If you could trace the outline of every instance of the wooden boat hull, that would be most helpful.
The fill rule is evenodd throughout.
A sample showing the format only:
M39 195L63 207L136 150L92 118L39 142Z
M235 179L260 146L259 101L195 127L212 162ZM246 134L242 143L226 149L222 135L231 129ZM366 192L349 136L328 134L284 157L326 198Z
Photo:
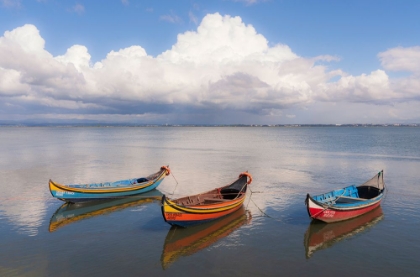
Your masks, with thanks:
M227 236L251 220L251 215L243 207L228 215L216 220L189 228L182 228L174 226L169 230L165 240L161 258L162 267L165 269L171 264L181 257L191 255L200 251L201 250L206 248L215 243L219 240Z
M309 226L305 234L304 245L307 258L310 258L316 251L327 248L344 239L360 233L370 228L383 219L383 213L381 207L379 207L363 215L346 221L329 224L318 221L312 221Z
M235 201L231 201L228 203L224 203L221 205L213 205L216 207L206 208L202 208L195 206L189 208L180 206L176 204L169 199L164 195L162 198L162 213L165 221L171 225L176 226L186 227L211 221L230 214L241 208L244 201L244 198Z
M357 217L367 213L371 211L379 206L384 195L385 187L383 180L383 171L380 171L377 175L363 184L357 187L353 185L344 188L331 191L330 192L314 196L307 194L305 202L309 216L313 219L319 220L328 223L337 222Z
M382 199L382 195L371 201L367 201L363 204L357 206L346 208L328 207L328 205L324 205L316 201L308 194L306 199L307 207L308 212L310 217L328 223L336 222L350 219L356 217L360 216L371 211L379 206Z
M85 189L82 185L72 186L59 184L50 180L49 183L49 189L53 197L54 197L63 201L73 203L97 200L102 200L106 199L119 198L145 193L157 188L163 180L170 172L167 167L162 167L160 171L152 175L154 178L145 182L119 186L100 187L101 184L95 184L96 187L90 187L87 184ZM110 184L114 184L120 182L126 182L130 180L125 180L123 181L118 181ZM111 183L102 183L106 185Z
M165 221L169 224L175 226L186 227L207 222L213 220L217 219L230 214L240 209L245 199L247 186L252 181L252 177L247 173L242 173L238 179L230 185L215 189L214 190L197 195L190 196L172 200L164 195L162 198L162 214ZM204 198L206 196L214 196L210 199ZM248 176L250 179L249 183L247 180ZM229 195L229 199L225 198ZM200 196L203 198L200 201ZM226 190L227 194L224 194Z

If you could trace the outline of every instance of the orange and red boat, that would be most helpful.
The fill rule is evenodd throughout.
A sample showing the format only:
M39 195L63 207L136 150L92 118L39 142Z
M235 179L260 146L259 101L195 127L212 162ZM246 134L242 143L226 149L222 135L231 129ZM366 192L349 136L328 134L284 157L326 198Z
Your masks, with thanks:
M165 221L171 225L185 227L206 222L225 216L234 212L241 207L245 199L247 187L252 181L252 176L247 172L241 173L237 179L228 185L214 189L210 191L194 195L187 196L172 200L165 195L162 198L162 214Z

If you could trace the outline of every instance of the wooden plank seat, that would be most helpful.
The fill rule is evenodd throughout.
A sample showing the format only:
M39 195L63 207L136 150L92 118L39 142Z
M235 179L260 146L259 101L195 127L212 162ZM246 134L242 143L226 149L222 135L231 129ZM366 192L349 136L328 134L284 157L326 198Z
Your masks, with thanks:
M353 202L366 201L367 199L351 197L343 196L339 197L337 197L339 198L335 201L339 203L341 202L342 203L349 203Z
M221 202L232 201L229 199L213 198L212 198L205 198L203 199L205 203L210 203L208 202L213 203Z

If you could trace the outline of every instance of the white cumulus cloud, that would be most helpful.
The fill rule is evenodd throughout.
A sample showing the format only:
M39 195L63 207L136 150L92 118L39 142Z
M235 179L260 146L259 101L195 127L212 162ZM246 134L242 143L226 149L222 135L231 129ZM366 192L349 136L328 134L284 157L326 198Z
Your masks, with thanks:
M387 104L417 101L420 97L420 83L416 77L419 72L420 47L391 49L379 54L383 68L358 76L347 75L343 70L328 70L328 63L339 61L335 56L325 55L305 58L294 53L290 47L280 43L273 45L251 25L244 23L240 17L216 14L205 15L196 30L179 34L173 46L156 57L150 56L142 46L135 45L109 53L102 61L93 64L88 49L82 45L70 45L65 54L54 56L45 49L45 42L36 26L28 24L6 32L0 39L0 107L3 113L49 114L56 113L141 115L146 114L178 114L184 117L190 113L213 114L229 110L261 115L284 117L298 119L299 115L295 111L281 112L293 108L307 108L316 102L329 102ZM385 70L410 71L413 75L395 80L390 78Z
M381 61L381 65L387 70L398 71L405 71L412 72L418 74L420 73L420 46L416 46L414 47L409 47L405 48L401 47L397 47L377 54Z

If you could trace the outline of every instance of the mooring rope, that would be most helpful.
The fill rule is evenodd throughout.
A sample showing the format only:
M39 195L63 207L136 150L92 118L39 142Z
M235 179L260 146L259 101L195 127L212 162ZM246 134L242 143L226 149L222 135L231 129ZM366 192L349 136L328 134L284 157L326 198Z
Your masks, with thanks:
M251 200L253 203L262 214L264 218L265 217L266 217L276 221L284 221L280 218L271 216L266 213L252 200Z
M257 191L252 191L250 188L249 190L251 193L249 197L248 204L246 206L246 210L250 212L250 210L248 208L250 202L252 201L252 202L255 206L263 215L264 216L278 221L282 221L281 220L280 218L276 218L271 216L266 213L253 201L252 196L255 193L263 193L265 192Z
M248 202L245 209L248 210L248 206L251 200L253 192L250 188L249 191L251 192L249 198Z
M178 183L178 182L173 173L171 171L171 174L176 182L176 185L171 195L173 195L177 187Z

